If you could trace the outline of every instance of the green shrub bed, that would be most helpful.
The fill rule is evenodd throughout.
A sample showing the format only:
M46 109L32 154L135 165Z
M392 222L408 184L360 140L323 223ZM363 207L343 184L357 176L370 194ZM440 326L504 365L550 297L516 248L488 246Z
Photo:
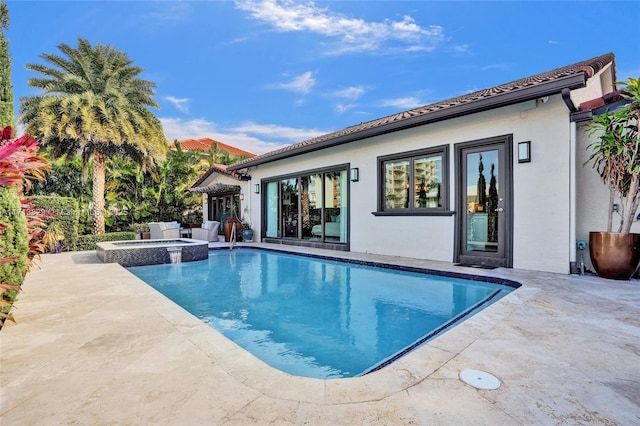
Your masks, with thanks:
M79 236L76 245L76 250L80 251L95 250L96 248L96 243L102 242L113 241L130 240L134 240L137 235L133 232L126 231L122 232L118 232L108 233L97 235L85 235Z
M78 239L79 215L79 203L75 198L54 196L33 196L28 198L31 202L31 207L41 216L51 215L45 219L48 224L56 222L62 230L64 235L64 251L71 251L76 250L76 246Z

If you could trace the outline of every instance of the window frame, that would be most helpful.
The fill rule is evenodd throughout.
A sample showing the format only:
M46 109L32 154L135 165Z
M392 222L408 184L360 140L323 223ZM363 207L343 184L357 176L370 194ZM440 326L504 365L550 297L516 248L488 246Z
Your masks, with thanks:
M305 176L320 175L337 172L341 173L343 172L347 173L345 190L346 196L346 205L347 213L345 218L346 228L345 241L341 242L337 241L328 241L325 236L322 241L314 241L309 239L294 237L285 237L283 228L279 237L267 236L263 236L263 242L277 242L283 244L315 247L346 251L350 249L350 215L349 211L351 207L350 205L351 183L348 177L350 166L349 162L336 165L306 170L269 177L261 180L261 187L266 189L269 183L278 182L278 191L281 191L281 181L294 178L299 180L297 187L300 191L300 179ZM262 197L262 219L264 224L268 220L266 213L267 209L266 202L266 196ZM301 210L300 205L301 199L298 197L299 210L297 215L300 215ZM280 220L282 213L278 207L278 220ZM322 212L327 208L323 203ZM302 221L298 221L299 227ZM322 223L324 226L324 219Z
M454 214L450 209L450 204L449 145L441 145L432 147L379 156L377 158L378 187L377 204L377 211L371 213L376 216L450 216ZM393 161L409 161L410 182L414 181L415 160L439 155L442 157L442 179L440 191L442 199L442 205L438 207L415 207L415 194L411 190L408 202L409 207L403 208L392 208L390 209L385 207L386 196L385 189L386 182L385 163Z

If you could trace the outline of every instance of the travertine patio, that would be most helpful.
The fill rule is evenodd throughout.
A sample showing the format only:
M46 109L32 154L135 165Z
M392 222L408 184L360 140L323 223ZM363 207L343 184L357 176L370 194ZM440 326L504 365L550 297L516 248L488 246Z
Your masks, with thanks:
M145 425L282 424L501 424L640 424L640 281L616 282L589 276L570 276L505 269L491 271L457 267L451 264L350 253L339 254L348 257L503 277L522 282L523 287L448 332L378 372L357 378L324 380L294 377L270 368L179 307L116 264L100 264L94 252L47 255L27 277L15 313L18 324L8 323L0 333L0 421L1 425L116 424ZM484 370L500 378L501 388L490 391L472 388L457 377L465 369Z

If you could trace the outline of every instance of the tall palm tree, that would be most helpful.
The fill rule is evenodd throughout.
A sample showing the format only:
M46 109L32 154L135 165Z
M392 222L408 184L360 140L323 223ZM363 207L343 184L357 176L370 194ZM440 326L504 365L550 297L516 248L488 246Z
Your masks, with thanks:
M164 160L167 142L160 122L147 107L159 107L153 98L155 84L137 77L144 69L132 65L133 61L124 53L109 45L97 44L93 46L85 39L79 38L77 49L61 43L58 48L65 55L44 54L40 56L49 65L35 64L26 65L27 69L40 73L42 77L28 79L28 85L41 89L44 94L21 98L20 121L26 125L27 130L45 145L49 145L52 156L70 158L77 154L81 155L84 168L92 162L92 188L94 223L94 232L99 235L105 231L104 211L105 173L107 159L116 154L122 154L147 167L153 167L156 160Z

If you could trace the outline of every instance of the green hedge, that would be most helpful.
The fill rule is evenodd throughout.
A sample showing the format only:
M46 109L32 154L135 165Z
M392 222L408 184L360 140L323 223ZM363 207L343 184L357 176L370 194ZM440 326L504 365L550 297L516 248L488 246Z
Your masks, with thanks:
M108 233L97 235L85 235L79 236L76 246L76 250L82 251L91 250L95 250L96 246L96 243L110 241L130 240L134 240L136 236L135 232L130 232L118 232Z
M49 212L52 216L46 219L47 223L57 222L63 230L64 236L63 245L64 243L64 251L71 251L76 250L76 246L78 238L79 218L79 203L75 198L54 196L33 196L27 198L31 200L31 206L37 213L41 210L43 215Z
M27 255L29 250L26 218L21 209L20 201L17 192L14 188L6 186L0 186L0 222L7 228L0 232L0 257L10 257L17 256L16 260L0 265L0 283L4 283L14 285L22 285L27 269ZM7 300L13 300L15 297L15 292L8 292L3 295Z

